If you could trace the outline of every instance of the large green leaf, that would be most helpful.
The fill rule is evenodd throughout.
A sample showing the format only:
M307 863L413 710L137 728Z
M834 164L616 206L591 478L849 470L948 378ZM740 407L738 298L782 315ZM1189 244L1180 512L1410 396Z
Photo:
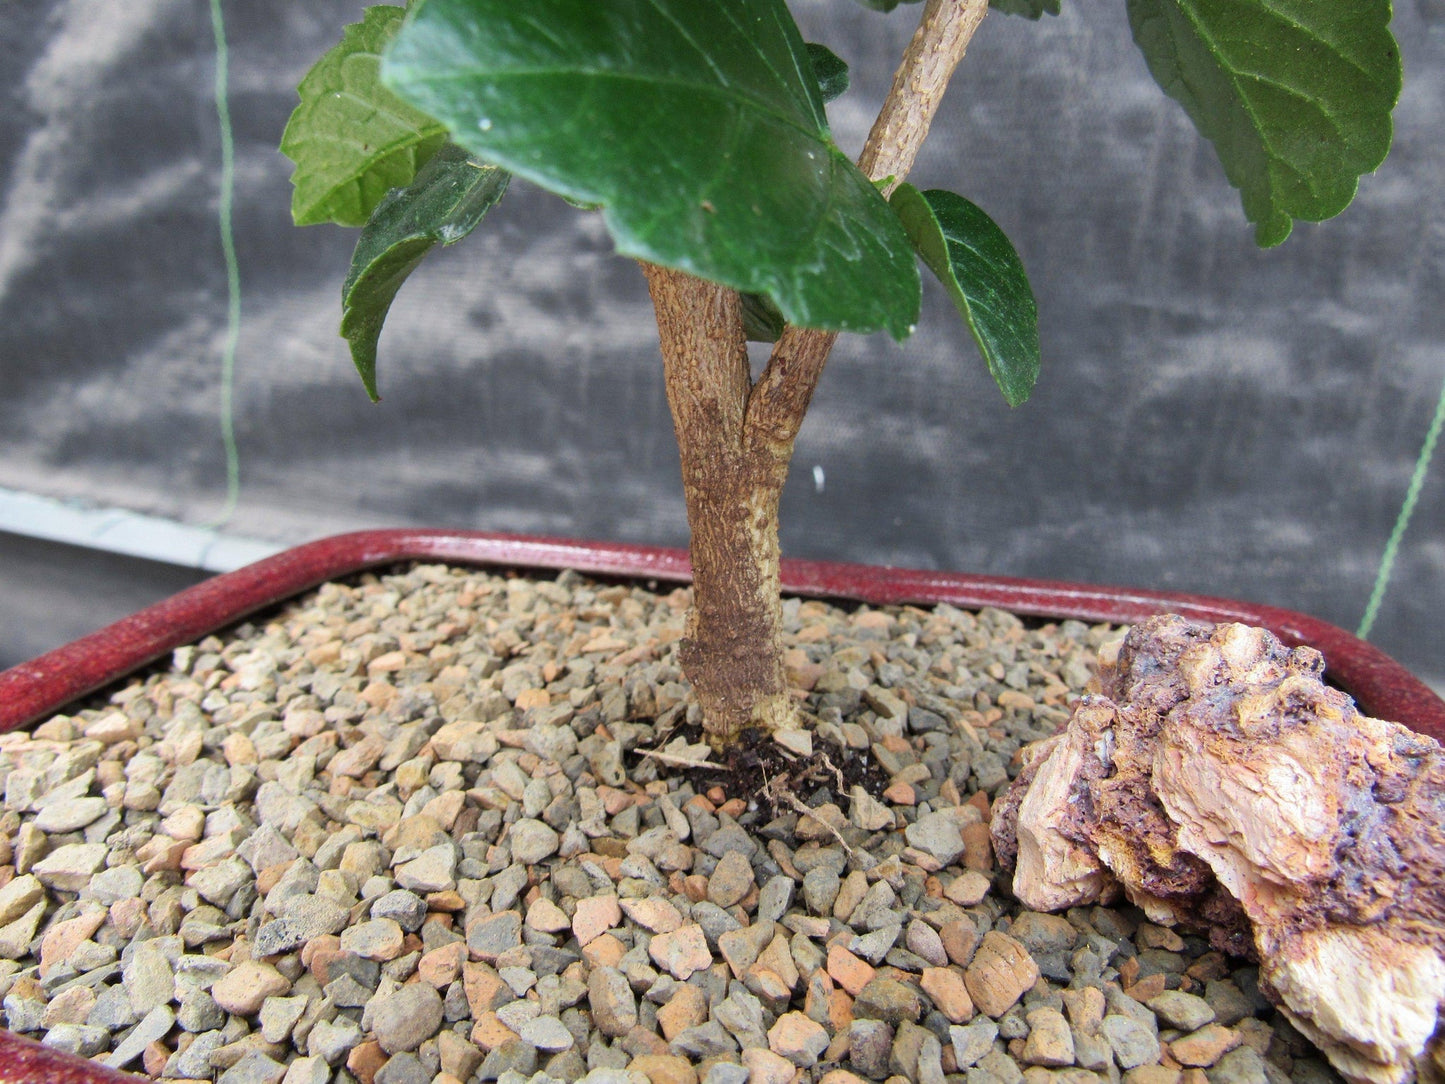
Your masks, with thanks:
M1293 219L1319 221L1336 215L1352 201L1361 174L1374 170L1386 156L1392 136L1391 112L1401 87L1400 51L1388 28L1391 13L1390 0L1128 0L1133 35L1161 87L1182 104L1202 134L1214 144L1230 182L1241 191L1245 214L1256 226L1256 241L1262 246L1278 245L1290 235Z
M944 190L924 191L903 183L890 199L922 258L946 288L971 331L1001 392L1013 407L1028 399L1040 369L1040 350L1036 304L1023 265L1008 238L986 213L963 197Z
M456 141L478 155L565 197L600 204L619 251L773 299L790 323L860 332L883 328L902 339L916 321L920 286L908 239L880 194L832 142L806 48L782 0L608 0L426 0L416 5L383 61L383 80L418 108L446 122Z
M379 81L380 51L401 27L405 10L391 5L366 8L362 21L344 28L342 41L319 60L299 84L300 102L286 126L280 150L294 161L292 215L298 226L330 221L349 226L362 226L389 189L410 183L419 168L447 140L445 127L387 90Z
M470 233L504 193L510 177L503 169L473 161L464 150L448 143L429 160L408 188L391 190L378 206L360 236L343 289L342 336L348 340L354 363L372 400L378 399L375 370L378 338L393 299L407 277L436 244L450 245Z

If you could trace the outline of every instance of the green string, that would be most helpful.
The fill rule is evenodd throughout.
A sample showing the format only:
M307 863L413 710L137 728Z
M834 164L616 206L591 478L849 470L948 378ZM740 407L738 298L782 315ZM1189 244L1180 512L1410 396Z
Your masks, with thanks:
M1438 440L1445 423L1445 386L1442 392L1408 486L1403 504L1385 547L1374 585L1356 634L1360 639L1368 639L1390 579L1399 545L1415 509Z
M203 527L218 527L229 521L236 509L240 490L238 449L236 444L233 411L234 374L241 319L241 287L233 233L232 215L234 188L234 147L227 92L228 52L221 0L209 0L216 55L214 91L221 143L221 170L218 214L222 248L227 275L228 301L227 332L223 347L220 398L221 429L226 461L226 495L221 511Z

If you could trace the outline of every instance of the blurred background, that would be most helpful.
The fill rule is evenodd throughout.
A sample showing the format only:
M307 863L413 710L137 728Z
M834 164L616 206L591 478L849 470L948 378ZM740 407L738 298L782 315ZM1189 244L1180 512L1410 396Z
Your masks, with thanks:
M471 238L430 258L399 294L381 342L381 405L369 404L335 329L354 231L290 224L289 162L276 151L301 76L364 6L341 0L222 2L235 156L233 233L241 296L239 336L228 364L228 284L219 213L224 187L212 7L198 0L12 0L0 7L0 668L62 643L212 573L295 543L350 529L411 523L684 546L687 528L650 307L639 269L614 255L599 219L519 182ZM1354 630L1362 621L1414 474L1419 502L1398 544L1369 638L1439 688L1445 685L1445 460L1417 472L1445 380L1445 138L1445 2L1399 0L1393 20L1407 70L1392 153L1341 219L1298 226L1282 248L1261 252L1210 148L1155 86L1130 38L1123 3L1070 2L1038 23L990 14L970 48L911 181L966 194L1006 229L1027 266L1040 307L1044 368L1032 400L1009 410L943 292L927 283L919 331L901 347L882 336L841 338L802 432L783 508L784 552L796 556L1196 591L1300 609ZM908 4L884 17L848 0L794 0L805 33L851 63L854 88L828 108L839 145L856 154L920 9Z

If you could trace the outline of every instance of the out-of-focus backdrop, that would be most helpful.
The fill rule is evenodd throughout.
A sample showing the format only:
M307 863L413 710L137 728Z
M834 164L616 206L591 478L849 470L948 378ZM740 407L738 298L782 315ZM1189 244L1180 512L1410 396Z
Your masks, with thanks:
M472 238L431 258L402 291L382 338L382 405L368 403L335 330L353 231L290 225L288 163L276 150L301 74L363 9L355 0L222 0L234 145L234 236L242 308L232 377L227 376L228 288L218 211L224 186L212 7L203 0L11 0L0 7L0 666L13 664L267 548L366 526L425 524L682 545L687 530L649 303L638 268L613 254L599 219L518 182ZM1311 612L1354 630L1361 621L1437 411L1445 369L1445 0L1398 0L1393 23L1407 68L1392 154L1340 220L1298 227L1283 248L1261 252L1210 148L1154 85L1130 39L1122 1L1074 1L1037 23L991 13L970 48L912 180L965 193L1004 226L1028 267L1040 307L1045 369L1030 403L1007 409L942 291L927 286L919 331L902 347L880 336L841 339L802 433L784 504L784 551L797 556L1150 586L1245 598ZM1422 476L1370 638L1438 687L1445 682L1445 458ZM876 14L849 0L796 0L799 24L853 65L854 89L828 107L839 145L856 153L920 8ZM239 486L228 501L227 431L233 431Z

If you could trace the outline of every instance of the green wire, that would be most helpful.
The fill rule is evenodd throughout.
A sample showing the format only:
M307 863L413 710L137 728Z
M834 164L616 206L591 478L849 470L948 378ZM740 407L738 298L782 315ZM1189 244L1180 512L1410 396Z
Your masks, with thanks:
M219 127L222 157L218 214L222 248L227 275L228 300L227 332L223 348L220 394L221 429L226 461L226 495L221 511L203 527L218 527L230 520L236 510L240 488L239 455L235 435L233 408L234 375L241 320L241 291L232 220L234 185L234 147L227 92L228 52L221 0L209 0L216 55L214 91Z
M1389 582L1400 543L1415 509L1437 443L1445 423L1445 386L1442 392L1408 486L1403 504L1386 544L1374 585L1356 634L1360 639L1367 639L1375 621Z

